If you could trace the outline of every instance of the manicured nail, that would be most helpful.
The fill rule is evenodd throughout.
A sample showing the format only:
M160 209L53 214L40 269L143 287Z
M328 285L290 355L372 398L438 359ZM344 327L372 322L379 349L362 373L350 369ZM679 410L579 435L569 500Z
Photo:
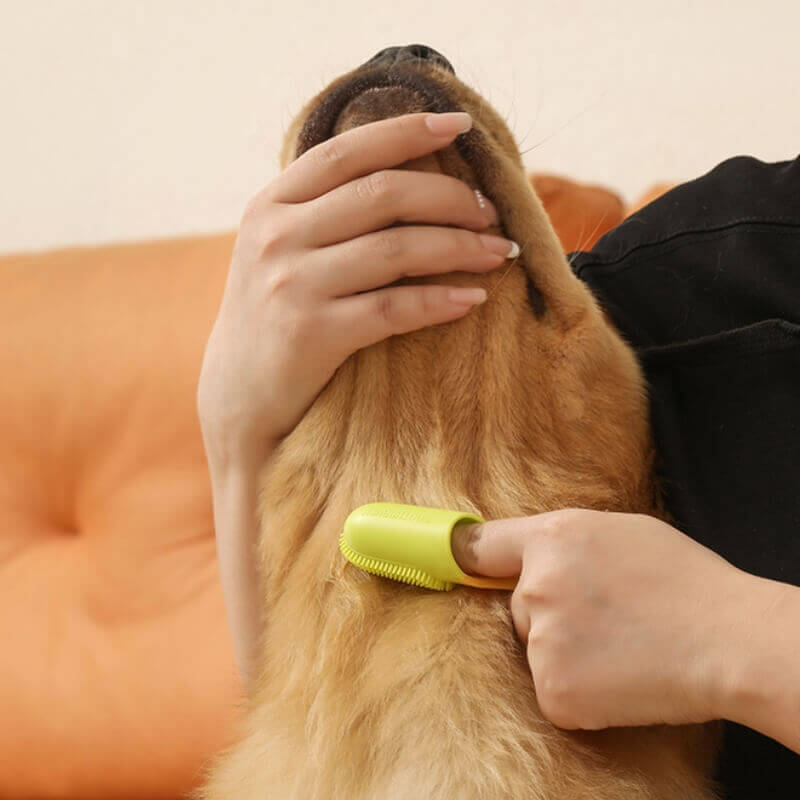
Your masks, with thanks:
M479 190L475 189L474 192L479 206L487 220L488 225L495 225L499 224L499 216L496 208L492 202Z
M485 301L487 296L486 290L479 288L450 288L448 292L448 297L449 301L455 304L466 305L473 305L481 303Z
M467 112L447 112L439 114L428 114L425 118L425 122L430 131L436 135L441 136L448 136L469 131L472 125L472 118Z
M514 258L519 255L520 251L518 244L512 240L498 236L483 234L478 236L484 247L489 251L495 254L503 256L507 258Z

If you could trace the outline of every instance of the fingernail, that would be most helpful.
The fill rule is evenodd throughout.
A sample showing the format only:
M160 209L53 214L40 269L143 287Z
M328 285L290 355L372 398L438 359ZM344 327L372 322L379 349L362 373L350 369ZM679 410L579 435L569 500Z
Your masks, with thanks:
M479 288L451 288L448 292L448 300L453 303L464 305L473 305L481 303L485 301L487 296L486 290Z
M495 225L499 224L499 218L497 210L493 203L479 190L475 188L474 192L476 196L478 204L487 219L489 225Z
M520 249L517 243L512 240L498 236L484 234L478 235L484 247L489 251L495 254L504 256L507 258L514 258L519 255Z
M443 136L452 135L469 131L472 125L472 118L467 112L447 112L439 114L428 114L425 118L425 122L430 131L436 135Z

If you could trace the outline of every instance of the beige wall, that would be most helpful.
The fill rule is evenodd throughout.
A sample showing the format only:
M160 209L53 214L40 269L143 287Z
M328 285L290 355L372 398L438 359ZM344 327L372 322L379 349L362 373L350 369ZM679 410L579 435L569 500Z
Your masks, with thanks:
M450 59L460 77L482 92L509 121L531 169L562 172L615 186L630 200L654 180L692 178L731 154L748 153L769 161L791 158L800 153L800 4L795 0L556 1L394 0L287 1L133 0L0 0L0 98L3 117L0 157L0 251L219 230L236 226L246 200L277 172L277 155L282 133L301 103L332 79L387 46L417 42L433 45Z

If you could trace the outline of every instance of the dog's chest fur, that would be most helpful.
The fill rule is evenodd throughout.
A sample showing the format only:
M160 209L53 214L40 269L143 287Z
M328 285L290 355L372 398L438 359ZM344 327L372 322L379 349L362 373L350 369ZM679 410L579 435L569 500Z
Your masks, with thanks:
M344 561L336 546L342 523L351 509L375 499L471 510L487 518L522 516L568 505L652 512L654 498L647 427L621 438L613 431L592 430L592 398L609 392L606 386L583 386L558 394L559 381L575 381L575 372L557 373L558 353L524 340L535 332L522 320L499 316L386 341L347 360L263 475L261 556L266 604L263 668L244 740L215 775L218 797L272 797L290 800L453 798L583 798L588 785L595 800L709 798L701 772L711 754L701 726L565 733L548 723L539 712L524 649L515 636L508 609L508 593L458 588L449 593L435 593L368 575ZM619 393L627 390L611 369ZM545 382L535 369L549 369Z

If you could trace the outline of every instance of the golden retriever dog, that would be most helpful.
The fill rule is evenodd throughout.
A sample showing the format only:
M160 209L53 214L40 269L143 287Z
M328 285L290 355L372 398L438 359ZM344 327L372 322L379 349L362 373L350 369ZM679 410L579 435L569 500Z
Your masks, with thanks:
M503 119L484 99L458 79L446 59L428 47L389 48L333 82L305 105L286 133L281 166L334 135L371 121L413 112L465 110L475 125L446 148L402 166L408 169L444 172L480 189L497 205L501 225L486 231L507 236L521 244L520 257L487 274L456 272L403 281L485 286L489 299L458 320L393 337L355 353L340 367L293 432L283 440L261 473L259 553L265 618L259 670L239 742L214 763L200 796L208 800L499 800L590 800L715 798L712 771L719 724L566 731L548 722L540 712L524 646L517 640L509 609L510 592L457 587L451 592L430 591L367 574L345 561L337 545L347 515L360 504L381 500L470 511L489 519L523 516L571 506L664 516L656 482L646 389L638 362L585 285L573 274L546 215L527 178L516 143Z

